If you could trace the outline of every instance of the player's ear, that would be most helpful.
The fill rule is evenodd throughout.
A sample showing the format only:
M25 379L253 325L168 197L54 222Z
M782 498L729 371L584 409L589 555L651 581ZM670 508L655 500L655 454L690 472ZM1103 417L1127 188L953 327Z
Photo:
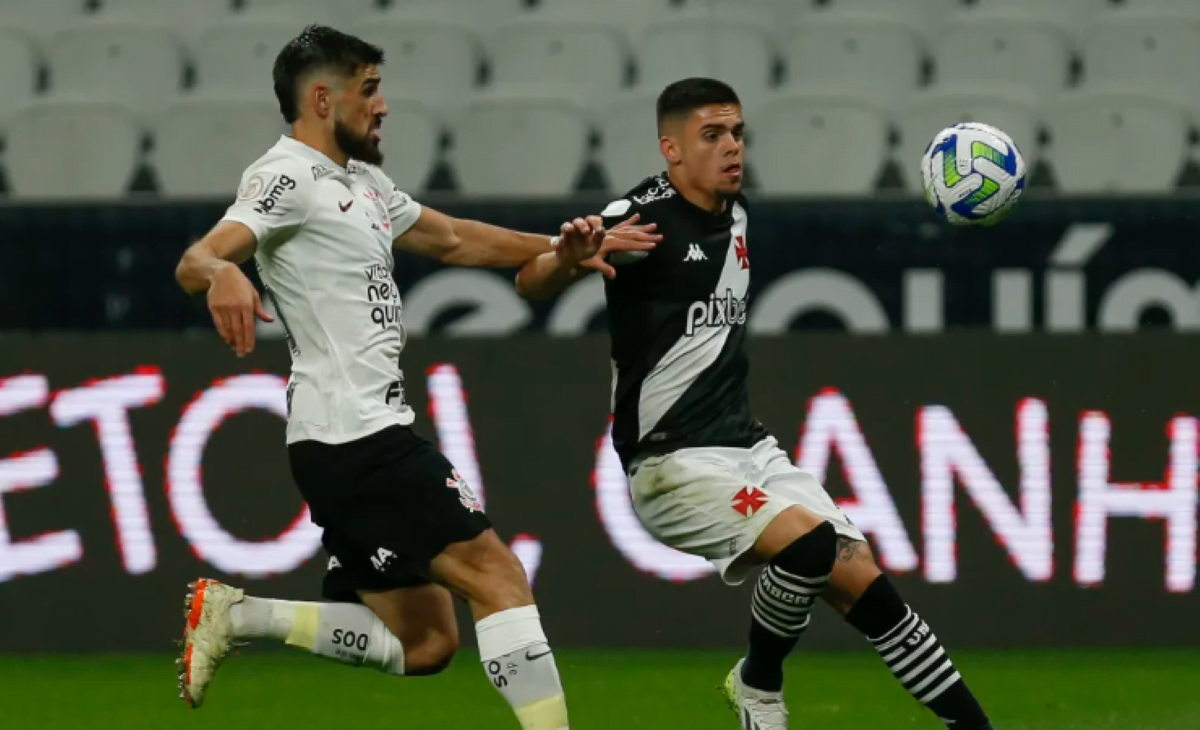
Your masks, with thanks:
M670 136L664 136L660 138L660 150L662 155L670 165L676 165L682 162L679 146L674 138Z

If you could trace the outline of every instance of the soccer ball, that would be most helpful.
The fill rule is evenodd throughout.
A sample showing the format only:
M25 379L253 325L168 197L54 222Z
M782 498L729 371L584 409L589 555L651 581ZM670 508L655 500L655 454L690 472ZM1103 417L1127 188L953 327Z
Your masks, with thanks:
M1012 210L1026 186L1026 163L1010 136L995 128L981 123L963 123L944 130L937 135L925 151L921 164L926 200L952 225L993 225L1006 217Z

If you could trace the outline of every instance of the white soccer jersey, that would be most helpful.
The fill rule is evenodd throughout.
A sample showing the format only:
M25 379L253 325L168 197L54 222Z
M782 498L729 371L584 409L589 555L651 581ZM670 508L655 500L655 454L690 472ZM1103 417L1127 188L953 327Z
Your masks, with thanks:
M412 424L415 415L405 399L399 358L406 341L401 300L393 276L393 240L413 226L422 207L401 191L378 168L352 160L345 169L309 146L284 135L273 148L244 172L236 202L227 211L223 219L244 223L257 238L255 260L268 296L284 328L292 358L292 373L289 384L287 442L314 440L327 443L342 443L365 437L388 426Z

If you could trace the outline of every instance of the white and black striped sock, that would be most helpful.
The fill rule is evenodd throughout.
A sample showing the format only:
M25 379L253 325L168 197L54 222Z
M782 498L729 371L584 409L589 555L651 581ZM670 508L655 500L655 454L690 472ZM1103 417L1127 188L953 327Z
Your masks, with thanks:
M786 639L796 639L804 632L809 623L812 604L823 591L828 583L828 575L816 578L808 578L791 574L774 565L768 565L760 574L752 598L752 613L754 620L776 636Z
M910 608L903 620L885 635L870 640L893 674L909 693L922 703L928 706L955 684L961 681L961 677L939 641L927 624Z

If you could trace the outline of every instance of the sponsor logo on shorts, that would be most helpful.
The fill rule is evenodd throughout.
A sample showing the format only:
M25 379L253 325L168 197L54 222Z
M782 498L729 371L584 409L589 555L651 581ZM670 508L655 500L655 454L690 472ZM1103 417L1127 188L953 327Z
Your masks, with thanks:
M768 495L759 488L752 486L747 486L740 490L732 499L732 508L744 517L749 518L762 509L762 508L769 500Z
M481 502L457 470L453 470L451 477L446 480L446 487L458 490L459 502L471 512L483 512L483 506Z
M377 549L376 554L369 559L376 570L381 572L385 572L391 560L396 554L385 548L381 547Z
M331 556L328 562L327 566L327 570L332 571L332 570L342 568L342 565L336 556Z

